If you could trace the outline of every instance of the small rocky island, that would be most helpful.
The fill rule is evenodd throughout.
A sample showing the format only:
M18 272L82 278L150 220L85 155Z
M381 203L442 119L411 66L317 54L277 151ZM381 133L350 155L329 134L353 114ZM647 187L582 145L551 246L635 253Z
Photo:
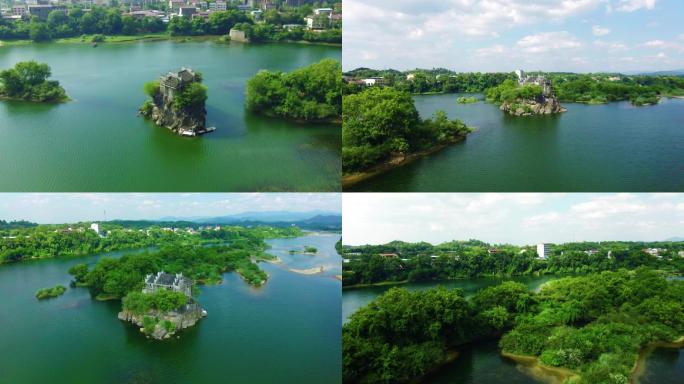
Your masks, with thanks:
M194 326L202 318L208 314L192 297L192 280L180 274L173 274L162 272L147 275L144 281L145 285L141 292L131 292L123 300L123 309L118 315L119 320L135 323L145 335L158 340L167 339L174 335L177 331Z
M497 87L491 88L487 91L487 100L500 103L500 109L510 115L519 116L547 115L564 112L567 110L561 106L554 92L551 81L544 76L540 75L536 76L527 76L523 70L515 70L518 79L517 83L509 79Z
M157 81L150 82L145 84L145 91L151 99L146 101L140 109L139 113L156 124L165 127L182 136L195 136L215 130L206 126L206 115L205 102L207 97L206 88L202 83L202 75L188 68L183 68L177 72L170 72L163 76Z

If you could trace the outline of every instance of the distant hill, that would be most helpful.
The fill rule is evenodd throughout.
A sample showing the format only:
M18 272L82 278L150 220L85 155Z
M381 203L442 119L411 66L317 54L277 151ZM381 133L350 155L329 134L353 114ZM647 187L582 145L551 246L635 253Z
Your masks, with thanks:
M278 212L248 212L232 215L212 217L164 217L157 220L113 220L109 222L135 228L143 228L152 225L158 225L172 227L197 227L205 225L235 225L248 226L267 225L277 227L282 227L296 225L303 229L312 230L328 230L337 231L341 230L342 224L342 218L339 214L321 211L297 212L280 211Z
M276 222L288 222L301 221L319 216L332 214L330 212L318 211L298 212L278 211L276 212L246 212L238 214L215 217L198 219L192 221L201 221L207 223L227 224L232 223L245 221Z
M684 237L671 237L665 240L663 241L672 242L684 242Z
M679 70L658 71L654 72L644 72L638 73L639 75L656 76L683 76L684 78L684 68Z

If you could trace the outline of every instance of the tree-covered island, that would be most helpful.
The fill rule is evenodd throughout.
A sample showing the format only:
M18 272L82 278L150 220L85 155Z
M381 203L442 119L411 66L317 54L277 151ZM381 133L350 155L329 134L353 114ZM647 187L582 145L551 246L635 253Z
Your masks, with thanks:
M343 99L343 108L344 112L342 129L343 187L348 186L383 172L406 164L416 159L444 148L449 145L464 139L471 129L459 120L450 120L444 111L437 111L432 118L424 119L420 117L410 93L390 87L369 87L355 93L345 95Z
M64 89L60 85L58 81L48 79L51 75L51 68L46 64L34 61L18 62L13 68L0 71L0 98L35 102L52 103L64 102L69 100Z
M42 300L46 299L53 298L60 296L66 291L66 287L62 285L57 285L50 288L44 288L37 291L35 295L38 300Z
M246 107L249 111L260 114L306 122L339 122L342 112L342 93L341 66L338 60L330 59L325 59L319 62L297 70L287 73L263 70L259 72L247 82L246 93Z
M238 273L247 284L258 287L266 283L268 276L257 264L262 261L271 261L276 259L265 251L270 247L264 240L268 238L297 236L302 233L297 227L277 228L259 226L251 228L240 227L208 228L197 231L193 229L179 233L170 229L149 229L138 232L127 228L124 232L130 235L149 237L150 243L136 242L135 244L157 245L158 250L137 251L118 257L102 257L92 268L85 264L75 264L67 271L73 276L72 287L87 288L95 300L122 300L122 311L118 314L119 319L137 324L146 336L158 339L165 339L174 335L177 331L193 326L207 313L194 298L197 284L217 284L222 282L222 274L233 271ZM28 230L31 236L22 236L24 242L28 242L39 248L63 237L54 238L45 242L36 237L39 226ZM39 291L36 296L40 299L57 296L64 292L59 286ZM89 247L87 239L82 245L75 239L73 244L65 243L59 247ZM101 239L114 237L113 231L107 231L107 237L96 236ZM31 249L24 247L17 250L22 253Z
M426 291L410 291L394 287L354 314L343 328L343 382L348 383L402 383L415 382L457 357L457 352L468 344L498 338L502 354L516 361L524 361L555 372L566 383L626 383L633 380L646 347L651 346L683 347L684 340L684 280L667 280L657 271L640 268L632 271L624 269L556 280L544 285L538 293L531 292L523 284L508 282L479 291L468 300L460 289L433 288Z
M555 94L550 80L543 76L530 76L521 71L517 71L518 81L506 80L501 84L495 87L490 88L485 91L487 101L493 102L499 104L501 110L509 114L517 116L545 115L558 113L567 111L560 104Z
M196 136L215 130L206 126L206 115L205 102L207 98L207 87L202 84L202 75L188 68L183 68L177 72L170 72L163 76L157 81L148 82L144 86L145 93L152 99L147 99L139 111L142 116L160 126L165 127L182 136Z

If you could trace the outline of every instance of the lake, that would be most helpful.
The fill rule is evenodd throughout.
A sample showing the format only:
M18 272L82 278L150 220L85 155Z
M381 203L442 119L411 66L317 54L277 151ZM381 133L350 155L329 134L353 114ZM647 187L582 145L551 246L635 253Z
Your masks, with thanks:
M226 273L222 285L201 286L197 300L209 314L194 327L179 333L180 338L160 341L146 339L135 326L116 319L121 306L119 301L99 302L91 299L86 288L69 288L63 296L45 301L35 300L34 293L40 288L61 284L67 286L70 280L67 270L72 265L84 262L92 265L104 254L82 258L38 260L0 266L0 361L0 383L167 383L232 382L269 383L286 382L309 383L339 383L341 379L341 343L340 282L330 276L309 276L290 272L282 265L263 263L259 265L271 276L262 288L249 287L236 273ZM329 254L339 236L317 237L319 248ZM312 240L304 238L287 239L292 246L310 245ZM107 256L120 256L124 252L114 252Z
M34 60L50 64L54 79L59 81L73 101L57 105L0 101L0 191L182 191L232 191L338 191L340 187L341 161L340 157L341 135L339 126L327 124L302 124L250 114L244 110L245 82L261 69L289 71L329 58L341 59L341 47L292 44L219 44L211 42L166 42L108 43L93 48L88 44L32 44L24 46L0 47L0 69L9 68L19 61ZM137 111L147 97L143 91L143 84L184 66L200 71L208 88L207 126L218 128L215 132L196 138L181 137L138 116Z
M422 117L427 118L441 108L452 118L460 119L470 126L477 128L465 141L451 146L439 152L355 185L348 189L353 191L500 192L569 192L680 191L684 189L684 99L662 99L660 104L654 106L634 107L628 102L618 102L600 105L562 103L569 111L555 116L513 117L506 115L493 104L481 102L474 104L456 104L456 98L465 94L414 96L415 104Z
M501 356L497 341L492 340L468 345L458 349L459 356L454 362L443 367L422 382L430 384L536 384L540 383L528 372L527 368ZM646 364L646 369L640 380L640 384L679 384L684 374L684 350L659 348L649 355ZM493 278L476 278L472 279L456 280L442 282L427 282L396 285L411 290L424 290L441 285L446 287L463 289L466 296L472 296L477 290L501 283L504 279ZM342 296L342 314L344 323L358 309L366 305L375 298L392 287L386 286L344 290ZM523 283L531 290L538 291L544 283L557 278L553 276L522 276L505 279Z

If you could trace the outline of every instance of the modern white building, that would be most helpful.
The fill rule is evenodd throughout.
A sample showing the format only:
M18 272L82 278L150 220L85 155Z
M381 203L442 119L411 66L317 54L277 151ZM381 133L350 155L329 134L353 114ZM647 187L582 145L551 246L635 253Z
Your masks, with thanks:
M99 225L98 223L91 223L90 227L91 231L92 229L96 234L101 235Z
M537 254L538 258L543 259L547 259L550 254L550 250L551 244L543 243L539 243L541 244L537 244Z

